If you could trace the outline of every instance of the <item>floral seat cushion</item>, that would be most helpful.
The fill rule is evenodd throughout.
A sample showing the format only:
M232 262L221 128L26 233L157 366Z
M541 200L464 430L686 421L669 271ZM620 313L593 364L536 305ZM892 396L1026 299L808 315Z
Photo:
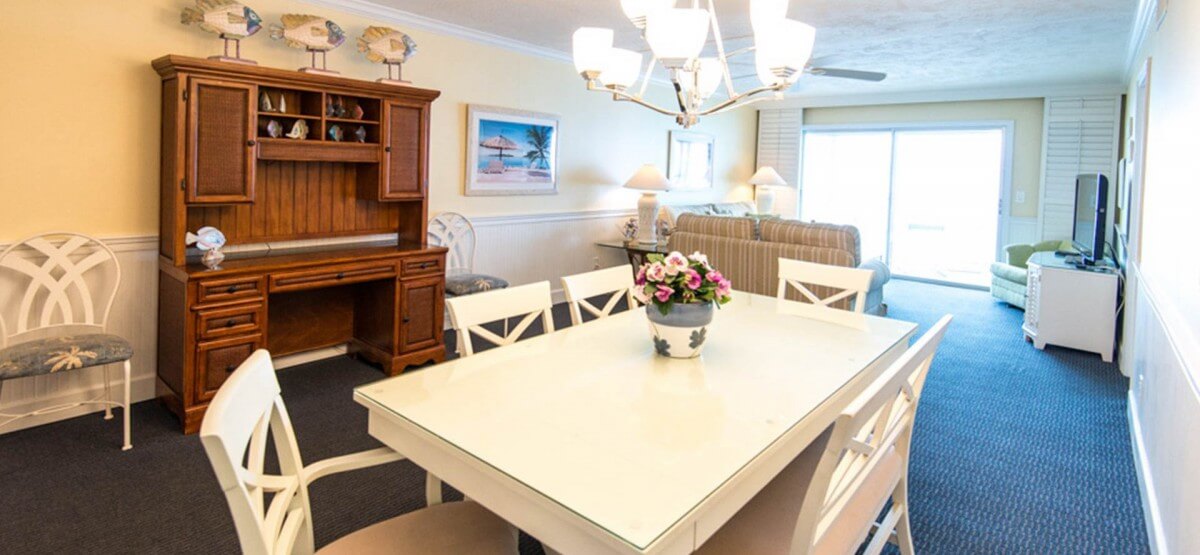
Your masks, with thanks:
M450 295L457 296L467 295L486 291L494 289L501 289L506 288L510 285L506 280L493 276L481 274L465 273L466 274L448 275L446 281L446 290Z
M109 334L83 334L23 342L0 349L0 380L4 380L29 376L50 374L124 361L131 358L133 351L129 342L118 336Z

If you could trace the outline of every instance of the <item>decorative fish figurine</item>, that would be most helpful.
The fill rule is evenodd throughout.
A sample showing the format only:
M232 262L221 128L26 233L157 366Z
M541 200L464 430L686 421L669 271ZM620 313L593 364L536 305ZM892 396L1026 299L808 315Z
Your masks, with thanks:
M282 136L282 126L278 121L274 120L270 120L268 123L267 128L268 135L272 138L278 138Z
M344 133L340 126L335 124L329 128L328 133L331 139L338 142L342 141L344 137Z
M363 108L358 105L354 105L353 115L354 119L362 120L365 114Z
M286 14L281 17L282 25L270 25L270 35L272 39L278 40L282 39L290 47L315 51L329 51L341 45L345 39L345 33L336 23L320 16L299 14Z
M206 226L201 228L195 233L189 232L185 234L185 240L186 244L190 245L194 244L199 250L204 251L215 249L219 249L226 244L226 239L223 233L217 228L210 226Z
M360 143L366 143L367 134L366 127L360 126L355 130L354 134L356 141Z
M302 119L295 122L291 131L287 135L288 138L301 140L307 138L309 130L306 122Z
M361 37L357 39L357 50L365 53L368 60L375 63L403 63L413 56L417 51L417 45L413 39L406 34L391 28L378 26L371 26L366 29Z
M254 10L234 0L196 0L195 7L187 7L182 10L181 17L181 24L198 24L201 29L230 39L241 39L253 35L262 28L262 20Z

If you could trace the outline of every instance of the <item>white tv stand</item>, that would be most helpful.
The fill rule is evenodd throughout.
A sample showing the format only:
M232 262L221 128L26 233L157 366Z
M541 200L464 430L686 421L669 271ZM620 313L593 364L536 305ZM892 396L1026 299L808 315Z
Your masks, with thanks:
M1115 344L1119 277L1113 268L1077 268L1052 252L1041 252L1033 255L1028 262L1028 286L1025 319L1023 327L1025 338L1041 351L1048 344L1098 353L1104 362L1112 362Z

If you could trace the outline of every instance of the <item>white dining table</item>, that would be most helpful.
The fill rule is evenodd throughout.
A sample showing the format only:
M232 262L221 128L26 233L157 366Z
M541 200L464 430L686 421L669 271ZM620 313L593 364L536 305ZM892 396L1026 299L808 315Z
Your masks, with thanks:
M774 298L735 291L734 300L717 311L700 358L668 359L655 354L644 309L629 311L359 387L353 398L368 409L370 434L560 554L672 554L693 552L831 424L852 398L904 352L917 326L912 323L866 315L857 326L840 325L795 315Z

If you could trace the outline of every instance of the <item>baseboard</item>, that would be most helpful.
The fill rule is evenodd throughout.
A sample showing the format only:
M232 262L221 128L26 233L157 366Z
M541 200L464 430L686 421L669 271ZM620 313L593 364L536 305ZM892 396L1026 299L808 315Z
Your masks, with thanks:
M1128 402L1127 409L1134 463L1139 480L1139 487L1151 552L1155 554L1166 554L1165 532L1163 527L1153 478L1141 431L1141 426L1136 408L1137 402L1132 389L1128 393Z
M83 389L64 390L51 395L27 400L3 407L3 411L14 414L20 414L48 407L78 402L97 396L103 392L103 384ZM0 430L0 435L88 414L102 412L105 407L98 405L85 405L50 413L23 418L6 425ZM155 398L155 375L134 376L131 380L131 402L135 403ZM111 384L115 400L120 400L122 383L117 370L110 370L113 380Z

